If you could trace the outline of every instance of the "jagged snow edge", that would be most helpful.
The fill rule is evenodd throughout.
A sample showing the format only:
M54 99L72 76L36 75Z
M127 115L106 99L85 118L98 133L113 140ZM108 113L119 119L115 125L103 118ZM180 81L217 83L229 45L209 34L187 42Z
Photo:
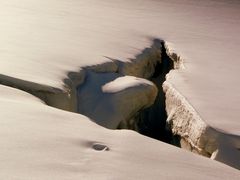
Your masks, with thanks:
M166 109L168 117L167 120L167 124L173 133L174 134L180 136L181 140L186 141L182 144L188 143L186 149L199 154L209 157L212 159L222 162L238 169L240 169L240 162L239 164L240 156L239 148L240 146L240 137L235 135L230 134L214 128L205 121L194 107L186 98L183 94L180 93L168 79L169 74L166 75L166 80L163 84L163 89L166 95ZM167 55L173 60L175 69L185 69L184 63L184 59L174 50L174 45L170 43L165 41L164 46L166 50ZM232 153L231 155L228 155L228 151ZM186 129L180 129L184 127ZM183 116L185 118L180 118ZM175 116L177 118L174 120Z

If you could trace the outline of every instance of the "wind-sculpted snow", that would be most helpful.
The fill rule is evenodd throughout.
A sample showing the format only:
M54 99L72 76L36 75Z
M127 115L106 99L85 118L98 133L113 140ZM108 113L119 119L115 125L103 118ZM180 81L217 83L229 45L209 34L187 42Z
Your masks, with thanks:
M175 147L166 144L140 135L132 131L126 130L109 130L97 125L84 116L78 114L60 110L48 106L33 96L22 91L4 86L0 86L0 148L0 178L8 180L24 180L29 179L38 180L67 179L71 180L84 179L172 179L180 178L183 179L216 179L238 179L240 172L223 164L192 154Z
M92 123L87 117L51 108L53 107L72 112L77 112L90 104L99 107L98 113L94 113L88 108L89 116L97 117L99 112L103 114L108 123L122 112L125 117L114 121L114 128L123 118L125 127L132 123L132 118L144 108L153 102L156 91L153 85L142 80L134 87L124 86L121 81L133 76L140 78L151 79L156 70L156 66L162 62L163 44L168 55L174 61L174 69L167 76L164 86L166 97L167 125L182 147L232 166L239 169L240 129L239 117L240 105L239 67L240 45L240 3L236 1L223 1L204 0L199 2L188 0L182 2L175 0L150 1L144 0L121 1L115 0L93 1L65 0L7 0L0 0L0 84L23 90L34 96L9 88L1 87L1 129L3 147L0 151L2 163L8 163L6 168L2 165L1 176L5 179L17 177L29 177L28 173L41 179L60 177L77 178L90 178L89 168L96 170L96 178L105 179L107 174L114 171L122 180L133 171L138 179L147 173L147 177L174 178L178 177L189 178L187 171L197 179L222 178L229 172L232 180L236 174L230 168L203 158L187 155L180 150L172 147L160 149L166 145L129 131L110 131ZM108 160L104 165L110 169L102 168L103 156L94 156L95 161L90 161L89 149L79 152L74 137L84 140L78 142L85 147L91 147L98 153L114 153L111 143L119 145L123 142L129 145L118 154L111 154L109 158L115 162L114 167ZM93 93L84 93L85 97L81 97L81 89L90 88ZM185 157L201 163L184 163ZM116 164L122 167L130 166L135 169L116 169ZM167 156L167 151L173 152L168 160L158 155ZM80 99L93 95L89 103ZM178 173L169 172L169 168L174 166ZM122 111L115 106L116 101L121 103ZM161 167L162 172L153 171L156 166ZM117 115L106 109L110 108L117 110ZM84 154L83 161L77 159L79 154ZM133 96L135 90L143 99ZM160 161L170 163L165 166L160 165ZM117 140L108 140L114 137L122 137ZM136 103L137 107L131 107L131 103ZM120 97L130 98L128 102ZM93 137L91 141L87 141L88 137ZM199 169L207 173L200 174ZM72 141L76 146L70 146ZM149 155L140 158L145 153Z

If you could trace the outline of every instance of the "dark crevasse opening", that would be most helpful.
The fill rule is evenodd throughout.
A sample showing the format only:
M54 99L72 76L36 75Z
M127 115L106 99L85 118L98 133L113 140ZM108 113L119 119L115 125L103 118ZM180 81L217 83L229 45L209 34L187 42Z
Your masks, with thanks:
M149 137L160 140L167 143L172 143L173 139L171 138L173 137L171 131L166 128L166 124L167 114L165 108L165 94L162 87L163 82L166 80L166 75L170 70L174 68L174 64L172 60L170 59L166 53L166 50L163 43L162 48L163 46L162 52L161 61L159 61L155 68L155 72L149 80L151 81L157 86L158 90L158 94L154 103L151 107L145 109L140 112L139 113L136 118L139 133L140 133Z
M158 93L156 98L154 104L148 108L142 109L143 107L134 112L131 116L121 121L121 113L116 107L118 106L113 106L116 100L117 94L112 94L102 93L102 88L105 84L110 82L115 79L124 76L118 72L105 73L93 72L91 69L87 71L87 76L84 85L82 85L77 88L78 96L78 112L91 118L95 122L105 127L112 128L112 127L120 129L131 129L137 131L141 134L167 143L176 144L175 139L170 131L166 126L167 114L165 108L166 107L165 102L166 97L162 86L165 80L167 75L171 69L174 69L174 61L167 55L164 42L159 40L155 40L154 45L152 49L148 48L142 52L147 55L143 57L151 58L149 60L154 60L153 64L150 63L144 67L147 74L152 74L148 79L154 83L158 89ZM159 54L159 50L161 50L161 57ZM105 104L105 107L102 107L102 104ZM117 123L114 125L115 119ZM156 57L156 50L158 54ZM114 112L111 115L111 111ZM160 58L159 60L156 58Z

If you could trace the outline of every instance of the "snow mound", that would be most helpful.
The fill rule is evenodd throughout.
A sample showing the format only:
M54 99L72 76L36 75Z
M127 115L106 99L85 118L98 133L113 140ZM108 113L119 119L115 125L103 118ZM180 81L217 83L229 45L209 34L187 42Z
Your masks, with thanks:
M125 77L120 77L102 86L102 91L105 93L116 93L127 89L127 88L143 86L153 86L155 85L151 82L145 79L139 78L132 76L123 76Z
M120 123L132 124L128 126L135 126L134 118L139 111L153 104L155 99L157 95L157 87L151 82L147 80L130 76L122 76L116 73L102 73L88 72L88 74L85 83L78 87L78 112L89 117L97 123L105 127L114 129L117 128Z

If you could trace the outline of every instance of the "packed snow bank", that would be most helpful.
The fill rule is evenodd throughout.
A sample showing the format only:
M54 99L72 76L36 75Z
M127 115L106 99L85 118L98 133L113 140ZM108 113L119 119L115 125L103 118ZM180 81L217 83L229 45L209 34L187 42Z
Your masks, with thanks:
M163 89L166 95L166 109L168 117L167 118L167 128L169 128L175 137L173 139L173 144L179 145L181 147L188 150L211 158L229 165L236 168L240 169L240 136L232 135L217 129L215 129L200 117L199 113L198 113L184 96L175 88L171 82L176 75L172 70L167 76L166 80L163 84ZM166 51L170 58L178 63L177 67L181 69L185 67L182 65L183 61L179 55L171 49L169 45L165 43L166 47Z
M229 165L236 168L240 169L240 153L239 149L240 145L240 137L231 135L220 131L213 128L206 123L193 108L189 103L171 84L166 81L163 86L166 93L166 108L168 116L167 121L167 126L172 132L176 139L175 143L180 145L180 147L188 150L211 158Z
M72 180L79 179L193 179L226 179L238 180L240 175L239 171L220 163L192 154L180 149L166 144L140 135L132 131L124 130L108 130L91 122L87 117L78 114L60 110L47 106L33 96L19 90L6 87L0 85L0 148L0 179L18 179L22 180L29 179L42 179L46 180L59 179L57 180L66 179ZM15 102L11 101L14 95Z
M78 112L89 117L97 123L105 127L115 129L119 126L121 122L121 127L130 128L136 127L136 123L138 123L134 121L134 118L139 111L153 104L157 94L157 89L153 83L144 79L138 78L131 76L122 76L116 73L100 73L88 72L86 78L86 82L78 87Z

